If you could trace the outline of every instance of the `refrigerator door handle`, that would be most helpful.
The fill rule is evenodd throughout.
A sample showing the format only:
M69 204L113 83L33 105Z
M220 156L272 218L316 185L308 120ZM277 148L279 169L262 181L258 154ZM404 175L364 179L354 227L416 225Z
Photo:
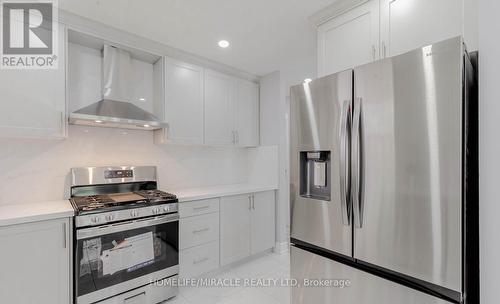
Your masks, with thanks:
M350 147L349 142L349 138L350 108L351 100L346 100L343 104L341 115L340 126L340 146L339 153L340 167L339 165L340 173L340 195L341 199L342 221L343 225L348 226L350 225L351 215L351 211L352 209L348 199L348 194L350 175L348 163L349 163Z
M361 167L362 161L361 126L362 98L355 98L354 103L354 109L352 133L352 146L351 169L351 199L353 207L355 228L362 228L363 220L363 202L361 193L362 173Z

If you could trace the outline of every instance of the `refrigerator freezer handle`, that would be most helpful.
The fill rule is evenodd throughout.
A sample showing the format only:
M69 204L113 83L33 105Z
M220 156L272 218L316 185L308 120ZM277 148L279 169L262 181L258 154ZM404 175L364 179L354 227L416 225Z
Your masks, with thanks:
M361 128L362 98L355 98L354 105L354 109L352 133L352 145L351 168L351 199L353 208L355 228L362 228L363 220L363 202L361 193L362 173L361 167L362 161L362 143Z
M348 163L349 163L350 148L349 141L350 132L349 131L350 121L351 101L346 99L343 104L341 115L340 128L340 156L339 154L340 164L339 168L340 170L340 193L341 199L342 221L343 225L348 226L350 225L351 213L352 208L348 198L348 194L350 175Z

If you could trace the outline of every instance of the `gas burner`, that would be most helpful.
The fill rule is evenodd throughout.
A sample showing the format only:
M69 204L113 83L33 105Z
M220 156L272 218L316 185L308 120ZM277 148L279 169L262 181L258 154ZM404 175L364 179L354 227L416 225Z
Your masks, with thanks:
M163 204L176 203L178 198L172 194L158 190L139 190L134 192L114 193L100 195L76 196L71 199L79 215L80 214L97 213L121 210L124 209L138 208Z
M81 207L81 210L86 211L93 210L101 208L103 208L105 205L101 203L91 203L89 204Z
M178 198L174 195L163 191L157 190L139 190L141 191L136 191L135 193L142 196L152 203L177 199Z

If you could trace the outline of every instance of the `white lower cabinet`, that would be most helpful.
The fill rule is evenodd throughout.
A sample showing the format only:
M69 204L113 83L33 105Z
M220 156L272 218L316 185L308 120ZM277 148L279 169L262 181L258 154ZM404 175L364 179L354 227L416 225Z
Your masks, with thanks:
M179 204L179 214L180 218L179 227L179 247L180 251L179 258L180 277L187 279L196 277L219 268L219 198L206 199L187 202L183 202Z
M180 227L180 254L179 261L181 278L193 278L227 265L234 263L256 254L264 252L274 247L275 243L275 191L260 192L185 202L179 203Z
M203 274L214 270L219 267L219 240L198 246L183 250L181 250L180 255L180 277L185 279L197 277Z
M213 241L219 240L219 213L214 213L210 214L203 215L180 219L180 227L179 244L180 250L186 249L192 247Z
M254 193L252 200L252 208L250 225L251 227L251 255L256 254L274 247L275 243L275 191L265 191L267 192Z
M220 207L220 257L221 267L245 258L250 255L250 219L251 197L250 193L244 195L230 196L221 198Z
M222 266L230 264L249 256L265 251L274 247L275 239L275 191L268 191L259 193L225 197L221 198L220 207L220 262Z
M0 227L0 241L1 245L0 256L0 303L19 304L43 303L58 304L72 303L71 294L72 279L70 266L72 261L70 255L70 246L71 242L70 231L70 218Z
M219 198L212 198L210 199L206 199L186 202L179 204L179 212L180 218L184 218L194 216L212 213L219 212Z

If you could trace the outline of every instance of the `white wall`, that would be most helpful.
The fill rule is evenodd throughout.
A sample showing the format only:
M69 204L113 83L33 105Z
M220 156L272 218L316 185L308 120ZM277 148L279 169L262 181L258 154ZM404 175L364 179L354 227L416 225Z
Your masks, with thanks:
M276 238L282 249L289 240L290 226L290 207L289 172L289 123L288 119L290 106L289 103L290 87L294 85L299 84L306 78L315 78L317 73L316 70L316 28L310 23L309 34L309 39L303 43L312 46L308 55L298 59L291 65L282 66L279 70L264 76L260 80L261 134L261 143L264 145L277 145L279 157L279 189L277 193L277 199L278 203L276 212L277 234Z
M493 304L498 303L500 298L498 288L500 284L500 227L499 223L500 209L499 181L500 163L500 92L499 88L500 82L500 40L498 36L500 32L500 20L498 15L500 11L500 0L479 0L479 56L480 108L480 244L481 304Z
M287 172L288 166L288 147L286 137L286 113L282 83L281 72L277 71L260 78L260 107L261 115L260 119L261 139L261 144L276 145L279 159L277 159L278 173L277 181L279 188L277 192L276 219L276 236L277 248L284 250L289 239L289 201L288 184L289 184Z
M277 158L275 150L268 148L243 149L215 147L163 146L153 144L153 133L146 131L134 131L93 127L70 126L68 139L61 141L29 140L21 139L0 139L0 204L39 202L67 198L69 186L69 171L71 167L111 165L158 165L160 188L164 190L249 182L250 174L253 180L258 180L273 185L273 178L268 176L274 174L274 181L278 178L274 171L256 170L249 171L249 164L258 167L273 168L270 164L261 159L270 159L271 164ZM259 178L258 174L263 174L267 178Z
M277 222L276 237L277 241L283 250L289 240L290 226L290 209L289 170L289 112L290 106L289 104L290 86L301 83L305 78L314 78L316 74L316 58L315 53L311 53L309 57L298 61L296 65L284 67L280 70L261 77L260 84L260 103L261 115L260 119L261 137L261 143L264 145L277 145L279 158L279 188L277 195L276 224ZM312 31L313 41L316 33Z
M464 14L463 19L463 32L464 40L467 45L469 51L478 51L478 0L463 0L463 10Z

